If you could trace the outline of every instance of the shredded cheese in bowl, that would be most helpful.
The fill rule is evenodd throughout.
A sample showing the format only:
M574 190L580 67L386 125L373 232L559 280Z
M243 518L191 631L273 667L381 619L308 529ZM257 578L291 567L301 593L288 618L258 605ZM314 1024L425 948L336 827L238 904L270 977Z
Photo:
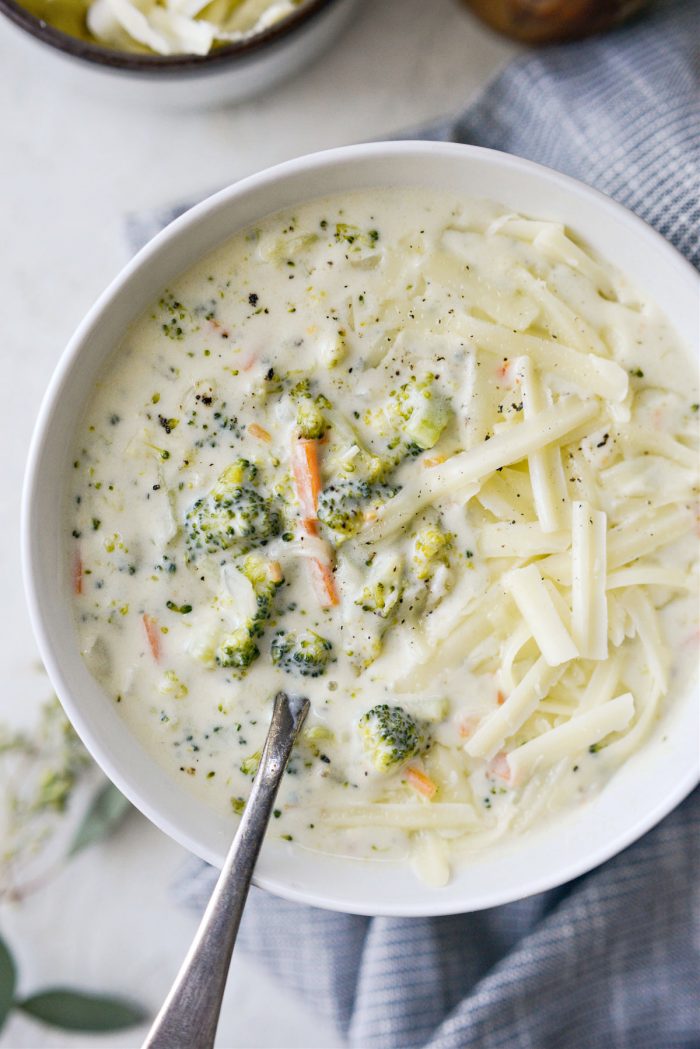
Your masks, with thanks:
M507 212L497 204L415 189L358 192L314 201L245 229L176 282L128 332L86 410L75 448L68 541L73 549L75 615L84 659L153 757L218 811L241 812L255 772L273 695L280 687L308 695L313 708L280 796L272 832L306 848L375 860L405 859L432 884L444 884L455 861L590 797L647 738L665 706L697 667L697 448L700 399L693 370L667 318L561 225Z
M73 3L66 0L26 0L25 6L37 17L74 36L101 44L118 51L164 55L206 55L217 45L246 41L283 20L304 4L305 0L86 0Z

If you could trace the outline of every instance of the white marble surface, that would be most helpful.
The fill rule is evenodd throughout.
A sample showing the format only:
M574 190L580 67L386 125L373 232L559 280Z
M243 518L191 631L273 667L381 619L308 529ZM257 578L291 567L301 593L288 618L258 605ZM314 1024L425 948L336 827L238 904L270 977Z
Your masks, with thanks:
M514 48L483 30L455 0L363 0L351 29L325 56L296 79L245 105L213 112L178 115L110 106L58 84L36 54L18 46L16 31L0 24L0 111L2 124L0 290L2 305L0 356L0 467L4 497L0 502L3 598L0 604L0 660L5 686L0 693L0 718L17 723L30 720L38 702L49 694L48 682L36 669L36 653L24 604L18 556L18 510L26 450L39 402L61 350L84 312L127 259L123 215L203 193L255 170L302 153L387 134L461 108L514 52ZM21 960L23 992L54 981L133 995L155 1008L173 977L196 923L173 902L168 887L184 858L182 850L138 817L116 839L81 856L21 907L0 909L0 927ZM293 998L244 958L235 958L217 1044L222 1047L334 1047L341 1042L307 1004ZM1 1047L95 1046L96 1037L66 1036L15 1017L0 1035ZM136 1046L140 1032L98 1039L103 1045Z

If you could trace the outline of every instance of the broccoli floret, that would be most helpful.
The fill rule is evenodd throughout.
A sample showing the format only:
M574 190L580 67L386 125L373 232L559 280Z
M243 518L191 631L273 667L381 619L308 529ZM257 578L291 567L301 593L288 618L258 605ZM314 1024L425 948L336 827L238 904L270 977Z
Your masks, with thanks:
M410 443L416 445L423 450L431 448L436 444L451 418L451 409L448 401L434 387L434 376L430 373L421 383L414 377L400 387L396 394L396 411L404 423L403 429Z
M386 502L397 494L400 488L383 483L372 484L366 481L343 481L326 487L319 495L317 515L320 521L337 534L341 539L350 537L358 532L366 520L371 518Z
M321 395L314 397L311 392L309 379L304 379L295 385L291 391L291 395L296 404L297 414L296 422L300 437L309 440L319 439L325 435L328 423L322 409L331 407L326 398Z
M250 631L245 627L240 627L231 633L224 636L217 647L215 654L216 663L220 666L242 670L246 669L259 657L260 652Z
M222 638L215 651L215 660L221 667L232 667L244 672L261 654L254 639L261 637L272 613L275 594L284 581L280 566L277 562L268 560L256 553L250 553L239 565L239 571L249 580L255 593L257 608L252 618L244 625Z
M453 540L451 533L443 531L439 524L428 522L414 536L411 560L416 577L420 580L427 580L431 579L438 565L447 563Z
M245 775L254 777L257 773L263 751L259 750L249 756L243 759L240 765L240 771Z
M187 559L192 561L203 551L210 553L235 547L245 550L260 544L272 537L278 535L281 530L281 516L273 506L251 483L257 477L257 469L244 459L240 459L226 469L208 495L197 500L185 516Z
M362 249L374 249L376 245L380 235L378 230L374 229L363 231L357 226L342 222L335 224L335 241L342 244L353 247L356 251Z
M256 553L250 553L239 567L241 572L251 583L255 592L257 604L257 611L248 628L251 636L260 636L263 632L264 628L272 613L274 598L277 591L284 581L280 566L277 562L268 560Z
M384 412L389 421L402 432L405 442L405 450L407 454L417 454L434 446L450 421L452 410L448 401L435 386L435 376L429 373L423 380L419 380L414 376L391 393L388 404L384 407Z
M400 601L403 589L403 564L401 558L390 555L380 555L373 562L366 584L354 603L365 611L370 612L386 620Z
M271 642L271 655L273 663L286 672L308 677L317 677L324 673L332 655L332 643L313 631L307 630L298 634L281 630L276 633Z
M242 485L245 481L255 482L258 475L258 469L256 465L243 458L239 458L224 470L212 492L215 492L221 489L225 491L230 487Z
M207 630L193 637L188 645L188 652L208 665L215 661L219 666L237 669L241 677L260 654L255 640L262 635L273 612L275 595L284 580L279 564L252 552L238 561L230 577L241 582L227 585L234 606L243 620L236 629L223 635L217 629ZM251 586L255 599L255 605L249 599ZM241 584L245 588L243 592L235 588Z
M375 767L380 771L387 772L397 767L418 754L425 745L425 738L417 723L402 707L380 704L368 710L360 719L359 726L363 747Z
M365 587L356 602L363 610L371 612L383 618L387 618L399 600L401 592L400 585L392 584L388 585L381 581L376 582Z
M348 617L343 626L343 651L349 662L358 672L366 669L381 655L383 638L388 624L386 620L378 616L363 613L358 609L354 616L352 611L348 609Z
M171 670L166 670L159 684L158 689L161 694L171 696L176 699L184 699L188 694L188 688L186 684L182 682L175 672Z
M396 465L395 460L383 458L374 454L366 448L354 428L342 413L333 410L328 413L331 430L331 444L324 457L326 467L330 473L351 476L353 480L367 481L373 483L379 480Z

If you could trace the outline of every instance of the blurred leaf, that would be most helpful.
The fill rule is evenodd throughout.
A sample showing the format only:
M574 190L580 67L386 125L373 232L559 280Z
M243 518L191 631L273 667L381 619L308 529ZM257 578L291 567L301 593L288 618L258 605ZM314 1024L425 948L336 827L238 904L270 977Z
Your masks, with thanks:
M75 769L68 767L57 769L47 769L43 774L39 782L36 797L33 804L33 811L40 812L51 810L60 813L64 812L72 795L77 779Z
M114 1031L138 1025L147 1019L147 1012L136 1003L119 998L89 994L61 988L57 988L38 993L16 1003L16 1007L34 1018L52 1026L68 1030L97 1032Z
M95 795L76 833L68 853L69 856L73 856L88 847L108 838L120 825L131 807L130 803L125 797L112 783L108 782Z
M14 1004L14 994L16 982L16 966L9 948L0 936L0 1029L2 1028L6 1019Z

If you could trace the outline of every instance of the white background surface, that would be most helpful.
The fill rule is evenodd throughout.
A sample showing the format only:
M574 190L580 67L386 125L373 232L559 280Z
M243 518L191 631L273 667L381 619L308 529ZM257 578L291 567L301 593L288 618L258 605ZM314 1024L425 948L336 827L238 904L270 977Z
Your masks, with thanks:
M182 115L108 105L56 82L53 63L44 67L40 53L19 46L17 31L0 24L0 111L1 153L0 326L0 543L3 591L0 606L0 719L30 723L37 704L51 692L36 664L36 654L24 605L18 555L18 511L24 460L39 401L58 357L81 316L128 258L123 215L203 194L251 172L302 153L390 134L461 108L516 49L482 29L455 0L363 0L351 29L308 71L257 100L223 110ZM22 994L55 982L131 995L155 1010L172 979L196 925L196 918L176 906L169 887L186 857L182 850L138 816L112 841L82 855L21 907L0 909L0 927L20 959ZM330 1048L342 1044L311 1006L292 997L243 957L235 957L222 1016L218 1047ZM2 1048L95 1046L98 1039L49 1031L21 1018L12 1019L0 1037ZM142 1031L99 1039L101 1045L136 1046Z

